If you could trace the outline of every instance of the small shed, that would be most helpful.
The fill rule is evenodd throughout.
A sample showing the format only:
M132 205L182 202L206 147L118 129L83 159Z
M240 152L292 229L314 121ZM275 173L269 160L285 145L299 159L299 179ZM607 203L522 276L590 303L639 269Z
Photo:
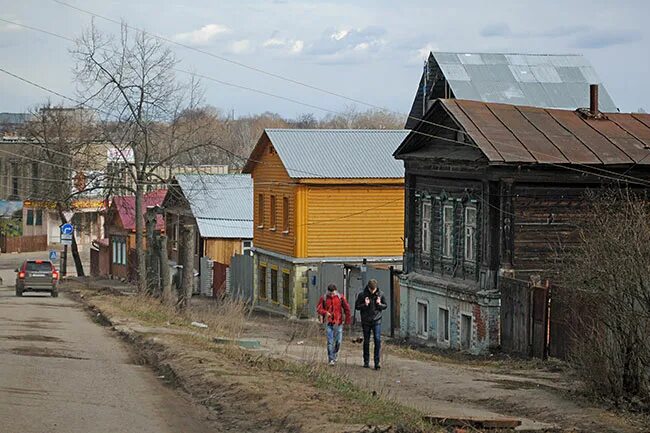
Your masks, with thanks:
M233 255L250 250L253 236L253 187L250 175L236 174L177 174L171 182L163 205L165 209L167 229L169 236L168 246L170 258L178 262L178 246L179 226L183 223L194 224L196 232L195 259L195 266L198 270L200 257L206 257L224 266L229 266Z
M115 277L134 280L137 269L136 250L136 227L135 196L116 196L112 200L107 213L106 231L110 247L111 256L110 265L110 274ZM160 206L168 190L162 189L145 194L143 198L143 214L147 207ZM161 232L165 230L164 218L159 214L156 221L155 231Z

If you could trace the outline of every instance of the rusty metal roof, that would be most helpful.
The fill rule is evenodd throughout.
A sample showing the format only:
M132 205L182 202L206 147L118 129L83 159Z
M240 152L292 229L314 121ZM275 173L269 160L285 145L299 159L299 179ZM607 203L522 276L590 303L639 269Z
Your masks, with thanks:
M587 116L578 111L542 108L463 100L440 99L439 103L451 114L488 159L492 162L579 164L639 164L650 165L650 114L624 113L610 113L599 119Z

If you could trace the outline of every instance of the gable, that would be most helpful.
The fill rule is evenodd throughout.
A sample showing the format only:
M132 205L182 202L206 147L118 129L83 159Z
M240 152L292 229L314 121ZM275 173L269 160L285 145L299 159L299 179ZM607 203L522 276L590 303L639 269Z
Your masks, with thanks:
M280 157L272 144L265 130L261 136L251 154L242 171L245 174L250 174L253 179L261 178L265 179L282 180L289 181L290 177Z

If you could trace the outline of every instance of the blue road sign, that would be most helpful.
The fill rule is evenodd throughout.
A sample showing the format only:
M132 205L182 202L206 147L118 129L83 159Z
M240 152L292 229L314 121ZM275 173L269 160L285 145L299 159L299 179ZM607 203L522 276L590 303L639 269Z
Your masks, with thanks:
M57 251L55 250L50 250L49 255L50 261L54 262L55 261L57 260Z
M74 230L74 229L73 225L69 223L65 223L60 226L61 234L66 235L72 235Z

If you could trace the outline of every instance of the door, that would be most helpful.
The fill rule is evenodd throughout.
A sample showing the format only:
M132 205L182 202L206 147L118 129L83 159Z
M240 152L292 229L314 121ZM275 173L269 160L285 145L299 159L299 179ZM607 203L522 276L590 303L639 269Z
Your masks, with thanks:
M461 349L466 350L470 348L471 344L472 321L472 317L463 313L461 316Z

